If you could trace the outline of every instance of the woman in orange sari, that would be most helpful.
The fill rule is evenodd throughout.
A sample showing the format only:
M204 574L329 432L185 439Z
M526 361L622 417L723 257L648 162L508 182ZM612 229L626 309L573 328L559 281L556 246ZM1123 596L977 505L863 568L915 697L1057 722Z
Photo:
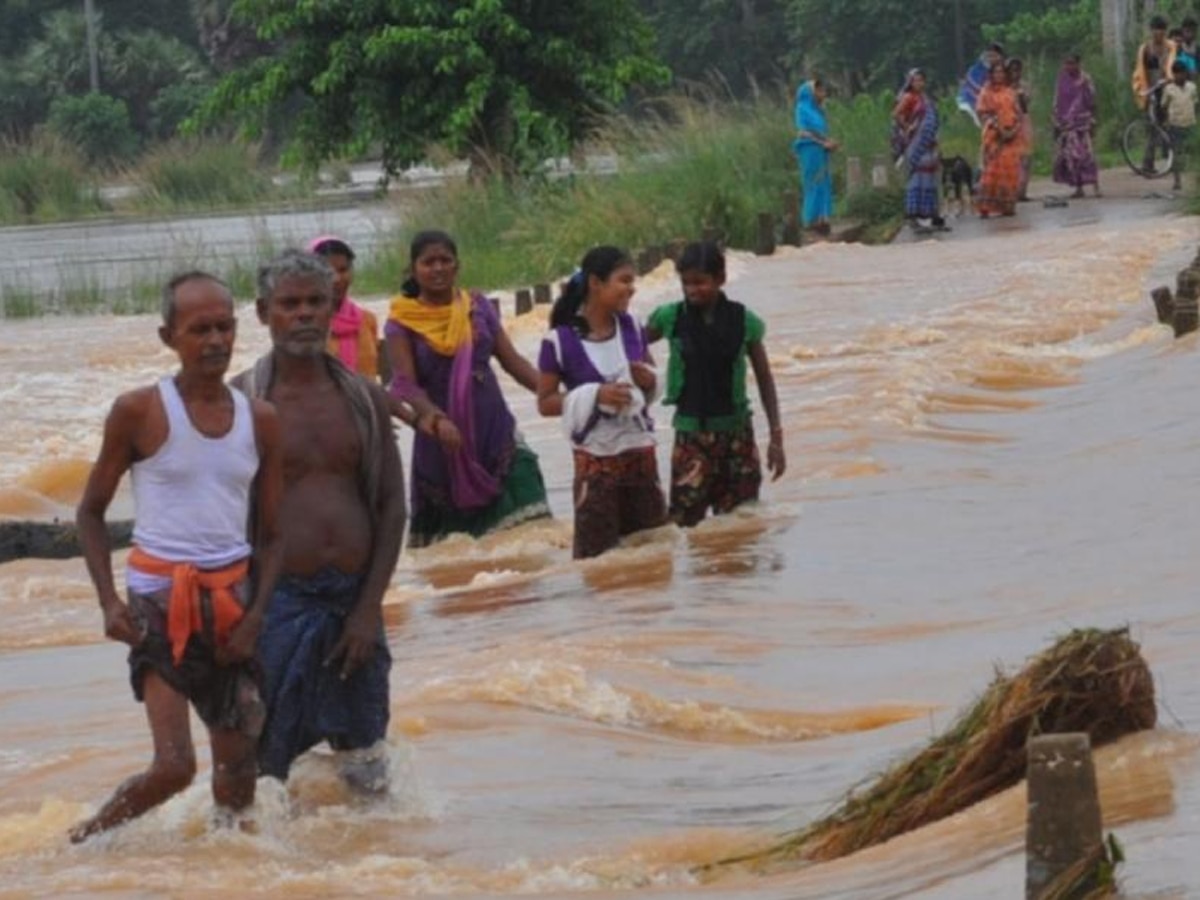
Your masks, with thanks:
M1021 112L1017 96L1010 83L1004 63L999 62L991 67L988 83L979 96L976 109L982 124L982 153L983 169L976 208L984 219L992 215L1014 216L1021 179L1021 159L1023 151L1021 136Z

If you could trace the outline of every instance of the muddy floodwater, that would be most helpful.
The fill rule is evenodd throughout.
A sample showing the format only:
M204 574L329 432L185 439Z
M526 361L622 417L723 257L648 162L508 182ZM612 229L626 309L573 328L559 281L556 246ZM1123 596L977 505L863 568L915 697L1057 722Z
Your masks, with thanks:
M389 802L363 808L346 795L322 751L302 758L287 789L261 780L255 834L211 829L207 755L193 788L145 818L78 848L64 834L150 757L142 709L131 699L122 649L106 642L82 562L17 561L0 567L0 897L507 896L794 898L1010 898L1023 895L1023 789L1008 791L949 820L838 862L764 877L700 881L693 869L819 816L856 784L925 741L986 686L998 664L1013 669L1071 627L1129 625L1156 675L1162 727L1103 750L1096 759L1107 826L1126 846L1125 892L1132 897L1200 897L1200 344L1155 323L1147 289L1168 281L1200 248L1200 226L1155 204L1087 202L947 239L881 247L826 244L731 260L730 294L761 312L783 404L789 470L757 507L685 532L668 527L585 565L570 561L570 458L557 422L538 418L532 396L505 382L525 435L542 460L557 520L476 541L461 538L403 557L387 598L386 617L393 657L391 751L395 783ZM67 517L79 497L111 398L171 368L148 316L0 322L0 516ZM665 267L642 280L633 311L643 315L677 290ZM266 337L247 306L241 309L238 368L264 350ZM546 321L539 312L508 323L519 348L533 356ZM660 461L666 471L670 416L659 411Z

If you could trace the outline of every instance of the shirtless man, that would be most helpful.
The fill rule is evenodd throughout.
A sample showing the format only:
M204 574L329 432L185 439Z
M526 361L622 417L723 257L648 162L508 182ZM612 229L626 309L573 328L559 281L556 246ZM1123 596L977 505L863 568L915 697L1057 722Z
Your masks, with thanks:
M69 833L75 843L138 816L188 787L197 764L189 726L189 700L209 730L213 762L212 789L217 807L235 813L254 802L257 745L263 722L258 669L253 659L257 638L283 557L274 532L283 481L279 421L269 404L248 400L224 385L236 331L233 300L224 283L202 272L188 272L173 278L164 291L160 339L180 357L180 372L153 385L120 395L107 418L102 446L78 509L77 525L85 559L103 611L106 636L130 645L129 662L134 695L145 704L155 752L150 768L124 782L96 815ZM135 508L134 548L127 563L128 605L120 599L115 588L105 514L124 472L131 471ZM256 491L259 512L253 554L247 536L250 490ZM251 596L249 565L253 556L255 587Z
M325 259L290 250L259 269L257 306L259 318L270 330L273 350L233 382L250 396L269 400L277 408L282 430L285 485L279 513L286 556L258 647L266 678L267 720L259 751L260 772L285 780L295 758L323 740L337 751L359 751L342 757L342 775L354 786L377 792L387 787L385 760L370 751L385 738L389 717L388 678L391 662L382 621L382 600L398 559L405 522L402 470L384 392L325 352L333 305L333 273Z

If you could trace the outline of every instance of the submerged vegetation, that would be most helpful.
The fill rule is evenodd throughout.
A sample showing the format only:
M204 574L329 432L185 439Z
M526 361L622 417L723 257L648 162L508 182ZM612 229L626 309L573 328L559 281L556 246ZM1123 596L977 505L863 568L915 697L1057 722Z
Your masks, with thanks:
M1093 746L1102 746L1128 734L1155 727L1157 714L1153 676L1127 630L1074 630L1012 677L998 674L990 687L949 729L912 757L899 763L870 784L853 792L835 812L761 850L713 864L709 873L731 868L765 871L840 858L944 818L1018 783L1026 771L1026 743L1037 734L1088 732ZM1111 866L1120 861L1114 856L1105 858Z

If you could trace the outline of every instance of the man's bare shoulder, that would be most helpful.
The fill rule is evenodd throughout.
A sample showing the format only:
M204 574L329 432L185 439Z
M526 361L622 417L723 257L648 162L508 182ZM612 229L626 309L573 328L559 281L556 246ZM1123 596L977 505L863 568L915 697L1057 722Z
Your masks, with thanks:
M118 421L127 422L134 422L144 418L158 398L158 385L150 385L128 391L118 396L112 405L110 416Z

